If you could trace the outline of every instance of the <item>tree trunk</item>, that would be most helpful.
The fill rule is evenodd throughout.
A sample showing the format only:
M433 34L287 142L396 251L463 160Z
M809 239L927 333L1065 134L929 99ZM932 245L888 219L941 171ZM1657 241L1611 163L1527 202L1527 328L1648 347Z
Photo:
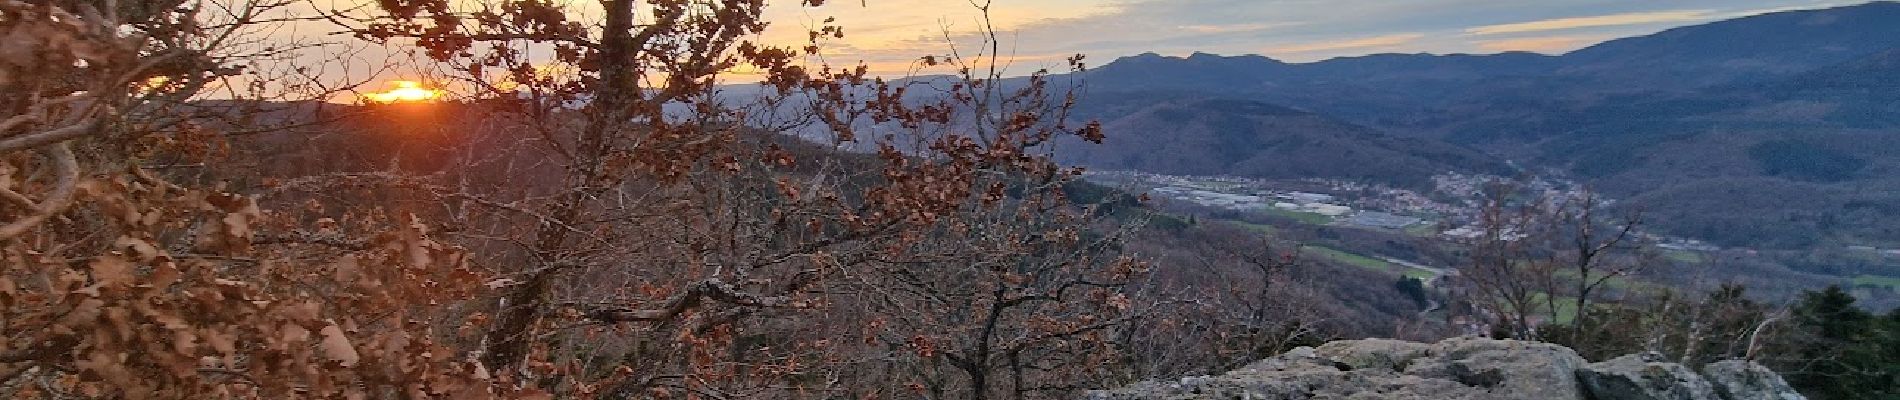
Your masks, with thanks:
M634 0L606 0L601 3L605 9L603 40L600 47L601 81L594 91L595 97L586 109L590 119L578 141L573 162L568 168L568 192L557 202L550 221L542 221L536 235L535 250L544 261L564 258L569 231L583 210L589 194L581 189L596 190L600 164L608 149L607 140L610 132L621 127L627 120L627 111L639 96L635 64L638 52L633 39ZM506 370L521 362L531 343L533 330L542 316L553 281L562 268L556 265L542 265L525 284L516 286L506 297L495 328L488 333L484 361L493 370Z

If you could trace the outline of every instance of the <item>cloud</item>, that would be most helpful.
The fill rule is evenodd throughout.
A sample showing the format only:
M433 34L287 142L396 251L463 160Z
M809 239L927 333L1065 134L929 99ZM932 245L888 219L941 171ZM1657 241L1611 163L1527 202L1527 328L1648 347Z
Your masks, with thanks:
M1207 34L1237 33L1263 31L1273 29L1300 25L1300 23L1247 23L1241 24L1199 25L1190 25L1178 26L1179 29L1196 33Z
M1425 37L1426 35L1418 33L1404 33L1340 40L1314 42L1273 47L1266 50L1271 53L1308 53L1347 50L1374 49L1385 48L1403 45Z
M1263 53L1292 63L1384 52L1470 53L1517 50L1561 53L1596 40L1647 34L1663 28L1770 11L1819 7L1818 3L1860 2L1865 0L1671 0L1663 3L1599 0L996 0L992 13L1005 57L1019 60L1020 74L1041 67L1062 67L1060 57L1045 59L1039 55L1083 53L1098 65L1120 57L1150 52L1172 55L1206 52L1220 54ZM925 54L946 54L953 44L965 54L975 51L979 13L965 0L875 0L833 2L821 7L768 6L777 33L767 33L766 42L803 45L805 30L834 15L847 30L847 38L826 50L826 59L838 65L864 61L879 70L899 69Z
M1612 37L1600 36L1545 36L1495 40L1484 40L1475 42L1480 49L1489 52L1527 51L1551 54L1557 54L1566 52L1604 41Z
M1488 35L1539 32L1583 28L1618 26L1645 24L1702 21L1717 17L1712 10L1671 10L1667 11L1638 12L1604 15L1562 18L1472 27L1465 30L1468 35Z
M1858 0L1837 1L1820 1L1804 4L1785 6L1748 9L1729 12L1716 15L1716 19L1725 19L1745 17L1789 11L1807 10L1836 7L1862 3L1864 1Z

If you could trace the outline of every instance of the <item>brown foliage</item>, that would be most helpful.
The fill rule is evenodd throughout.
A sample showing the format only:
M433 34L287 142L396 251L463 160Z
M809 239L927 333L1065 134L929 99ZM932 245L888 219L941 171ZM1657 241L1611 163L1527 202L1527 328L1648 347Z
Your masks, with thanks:
M943 80L885 80L866 70L803 63L844 31L829 25L815 28L806 47L775 47L750 42L764 27L762 1L604 0L602 25L586 27L558 2L394 0L319 16L368 40L415 48L474 88L465 100L435 104L366 106L367 120L309 123L328 133L368 139L336 147L304 146L304 165L257 153L281 127L252 120L256 111L182 112L211 105L199 91L211 82L248 76L236 66L254 60L223 39L285 21L237 10L281 9L293 3L261 0L201 10L148 2L0 1L4 125L0 125L0 250L6 259L0 282L0 392L16 397L197 398L895 397L900 396L1054 398L1125 378L1115 340L1142 307L1129 286L1146 274L1147 264L1119 251L1135 221L1106 218L1099 207L1071 203L1063 190L1079 172L1050 162L1045 144L1064 134L1101 142L1100 125L1068 120L1074 95L1058 91L1045 73L1005 80L991 31L980 54L926 57L920 63L955 68L959 75ZM737 104L714 84L741 66L762 71L765 89L749 104ZM377 119L426 115L444 124L396 129ZM255 162L258 168L216 168L224 162ZM553 50L551 60L527 56L538 49Z
M186 9L178 2L0 1L0 49L6 56L0 70L0 196L0 259L0 392L14 398L389 397L397 395L513 394L505 390L491 391L486 371L439 343L455 330L432 328L457 314L453 306L478 293L483 273L471 267L461 249L430 239L424 227L411 219L381 220L369 209L315 234L270 233L290 218L259 209L256 197L218 188L184 188L140 161L152 159L207 159L218 147L186 113L176 109L211 81L236 74L227 45L260 22L260 12L288 4L257 2L218 11ZM346 241L320 240L319 236L364 238Z
M225 397L263 398L384 395L403 392L434 393L485 392L479 364L434 354L451 354L428 329L437 311L413 302L424 298L444 305L474 295L482 275L471 269L458 249L430 240L420 225L411 224L362 242L360 250L332 250L321 244L254 244L253 233L267 217L248 196L183 189L149 177L124 176L109 180L89 180L80 184L81 209L65 213L80 223L54 223L8 243L4 250L7 268L0 277L0 305L5 306L8 373L38 376L14 394L25 397L76 395L88 397L183 398L213 394ZM71 241L77 232L88 240Z
M529 374L521 368L545 362L587 365L537 384L570 393L752 395L780 390L895 395L909 387L980 398L1000 391L1003 368L1015 368L1015 393L1068 393L1078 386L1054 384L1056 374L1037 374L1038 389L1023 384L1024 370L1077 369L1102 356L1100 333L1122 321L1120 286L1140 270L1139 263L1107 254L1118 236L1083 238L1096 215L1069 204L1059 189L1074 176L1036 149L1060 134L1100 139L1094 124L1072 129L1065 113L1073 100L1053 95L1043 73L1009 86L987 56L931 58L961 72L943 88L926 81L893 81L871 76L864 66L837 68L798 62L844 34L838 26L816 26L804 48L776 47L749 41L765 27L758 1L604 1L603 31L580 29L559 6L536 2L412 2L385 4L383 12L334 16L363 37L377 40L414 39L435 61L454 66L470 82L506 81L477 92L487 125L450 153L483 155L456 158L442 177L384 177L387 185L422 191L421 204L445 202L461 213L445 216L485 264L498 266L506 292L486 337L484 361L502 374ZM762 72L764 91L747 100L721 94L713 83L739 65ZM790 142L763 127L803 134L835 145L830 149ZM524 49L549 45L557 56L550 60L529 59ZM869 365L866 356L892 373L838 376ZM835 340L847 328L867 327L863 342ZM534 70L577 71L576 76L548 77ZM910 368L931 363L953 365L947 370ZM839 153L840 148L875 149L871 154Z

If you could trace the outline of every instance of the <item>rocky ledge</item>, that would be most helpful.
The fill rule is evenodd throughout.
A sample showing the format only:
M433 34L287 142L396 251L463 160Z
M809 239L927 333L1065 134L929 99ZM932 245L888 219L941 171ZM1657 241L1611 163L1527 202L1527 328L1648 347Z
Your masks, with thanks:
M1146 382L1120 389L1088 393L1091 400L1217 399L1222 400L1334 399L1480 399L1599 400L1804 400L1777 374L1751 361L1731 360L1705 365L1700 372L1652 354L1630 355L1590 364L1570 348L1546 343L1475 338L1455 338L1432 344L1380 339L1337 341L1316 348L1302 347L1219 376L1188 377L1173 381Z

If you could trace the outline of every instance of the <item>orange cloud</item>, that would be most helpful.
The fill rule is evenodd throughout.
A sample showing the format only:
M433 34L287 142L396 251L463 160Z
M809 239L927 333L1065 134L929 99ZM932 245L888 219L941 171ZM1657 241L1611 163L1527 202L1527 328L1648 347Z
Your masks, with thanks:
M1606 40L1609 37L1595 36L1548 36L1511 39L1478 41L1477 45L1488 52L1527 51L1551 54L1561 53L1580 48Z
M1268 53L1306 53L1356 49L1375 49L1396 46L1406 44L1424 37L1424 34L1412 33L1406 33L1342 40L1306 43L1268 48Z
M1671 11L1641 12L1581 17L1561 18L1515 23L1481 26L1466 29L1465 33L1473 35L1486 35L1537 32L1581 28L1615 26L1655 23L1699 21L1716 17L1711 10L1673 10Z

